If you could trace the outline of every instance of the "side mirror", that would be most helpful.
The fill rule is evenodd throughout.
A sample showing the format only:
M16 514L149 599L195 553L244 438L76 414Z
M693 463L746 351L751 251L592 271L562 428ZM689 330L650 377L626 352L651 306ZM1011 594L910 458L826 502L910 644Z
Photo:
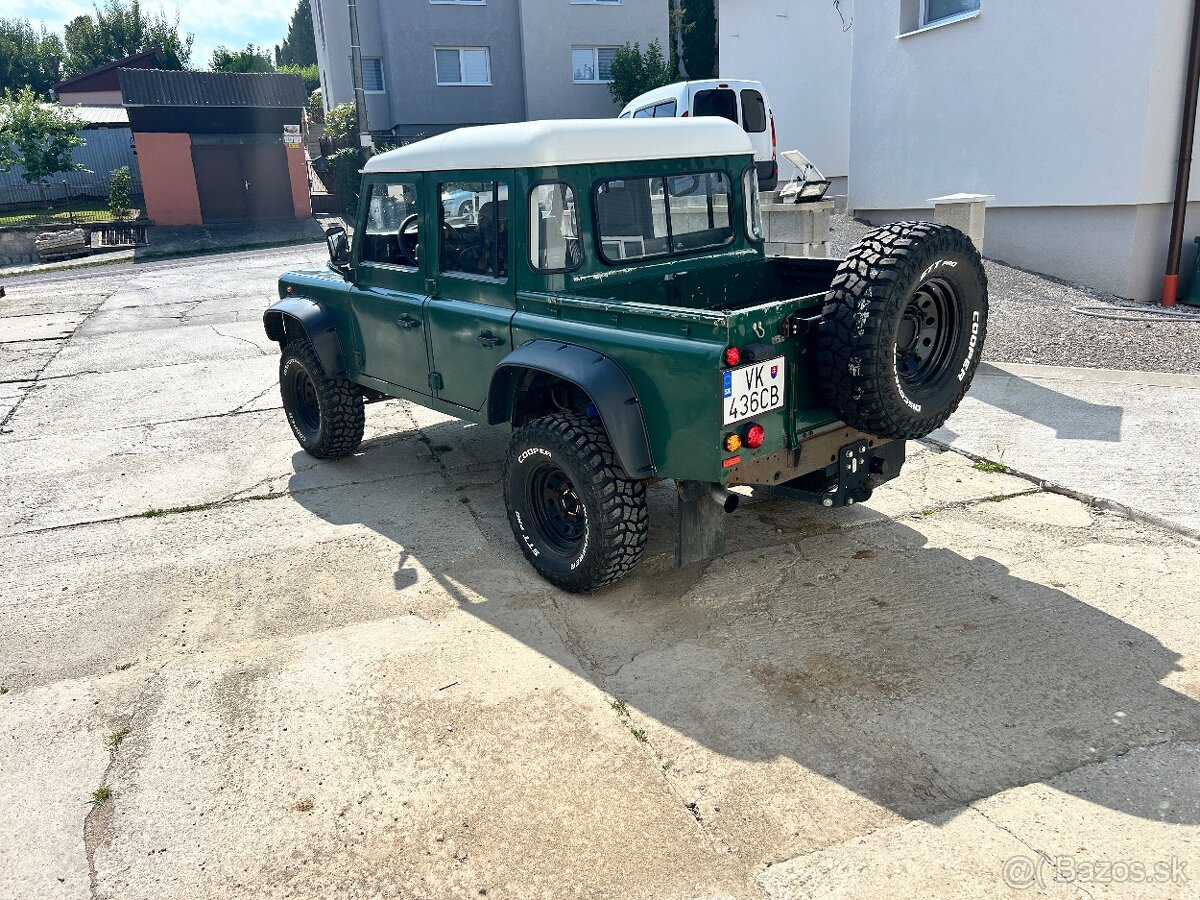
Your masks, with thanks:
M350 250L349 239L343 226L335 225L326 229L325 234L330 260L329 267L345 276L349 274Z

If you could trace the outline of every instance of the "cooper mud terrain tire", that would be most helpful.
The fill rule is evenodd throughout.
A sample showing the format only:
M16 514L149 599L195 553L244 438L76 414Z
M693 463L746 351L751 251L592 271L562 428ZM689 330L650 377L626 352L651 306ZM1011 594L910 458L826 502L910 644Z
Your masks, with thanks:
M327 377L310 342L306 339L290 340L283 351L280 363L280 387L282 402L290 427L304 451L317 458L330 460L351 454L361 444L365 422L363 398L356 386L347 379Z
M986 333L988 309L986 277L979 254L966 234L949 226L908 221L882 227L865 235L839 267L825 299L815 358L827 401L845 422L867 433L886 438L921 438L942 425L963 399L978 365Z
M561 413L530 421L514 434L509 447L504 474L504 493L510 524L525 557L544 578L559 587L572 592L589 592L627 575L640 560L648 533L648 518L644 483L628 478L616 459L606 431L597 423L580 415Z

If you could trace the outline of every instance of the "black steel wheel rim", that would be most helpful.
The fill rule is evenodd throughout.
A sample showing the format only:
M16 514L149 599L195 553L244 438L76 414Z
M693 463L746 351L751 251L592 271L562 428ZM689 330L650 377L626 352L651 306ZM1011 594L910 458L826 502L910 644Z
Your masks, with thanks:
M320 427L320 408L314 383L308 373L302 369L298 368L291 381L291 391L293 403L293 410L298 422L307 432L314 434L318 432Z
M539 533L554 550L568 555L582 543L585 533L586 516L583 504L567 474L556 466L541 466L531 476L528 486L528 499Z
M958 322L959 296L953 285L944 279L934 278L921 284L909 300L902 314L896 342L896 367L899 378L906 386L919 389L927 387L938 380L947 367L953 348Z

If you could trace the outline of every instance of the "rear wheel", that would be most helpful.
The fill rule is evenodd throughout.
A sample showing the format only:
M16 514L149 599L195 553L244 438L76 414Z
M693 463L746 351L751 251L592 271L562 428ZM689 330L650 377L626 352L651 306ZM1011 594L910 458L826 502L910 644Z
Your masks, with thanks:
M941 426L962 401L977 368L986 332L988 307L986 277L979 254L968 236L950 226L910 221L881 227L865 236L840 265L826 297L817 345L817 365L826 399L845 422L869 434L889 438L920 438Z
M284 348L280 363L280 387L282 403L290 426L301 447L312 456L323 459L338 458L352 453L362 441L365 423L363 398L356 385L347 379L327 377L313 347L307 339L290 340Z
M644 483L628 478L617 461L605 430L597 423L577 414L560 413L531 421L515 433L510 444L504 474L505 499L511 527L527 560L546 580L568 591L585 592L600 588L628 574L640 560L649 529Z

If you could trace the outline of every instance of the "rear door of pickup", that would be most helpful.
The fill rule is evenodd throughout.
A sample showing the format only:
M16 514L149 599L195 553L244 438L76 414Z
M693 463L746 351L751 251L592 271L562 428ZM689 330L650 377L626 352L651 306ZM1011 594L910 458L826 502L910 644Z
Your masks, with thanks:
M514 275L511 264L517 210L509 204L514 184L512 171L485 170L427 174L426 200L430 214L425 219L437 228L431 235L432 251L429 278L430 299L426 308L432 368L431 376L437 397L476 411L484 405L494 368L512 348L510 323L515 311ZM464 196L475 197L475 203L462 203Z
M429 219L417 217L422 187L420 176L391 176L364 185L367 205L354 242L355 283L351 293L351 305L358 322L363 357L362 370L366 375L427 395L431 392L425 318L426 301L424 235L418 235L418 223Z

